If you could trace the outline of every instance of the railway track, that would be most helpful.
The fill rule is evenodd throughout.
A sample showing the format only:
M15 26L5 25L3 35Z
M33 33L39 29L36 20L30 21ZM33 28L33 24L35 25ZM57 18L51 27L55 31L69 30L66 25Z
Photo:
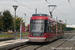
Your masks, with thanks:
M75 41L72 46L71 50L75 50ZM75 40L75 37L74 38Z
M34 42L36 43L27 42L26 44L19 46L18 46L14 48L8 49L9 50L36 50L41 47L50 43L38 43Z
M27 47L31 45L27 44L30 42L26 42L26 43L19 46L17 46L13 48L7 49L10 50L18 50L24 47Z
M56 49L56 50L67 50L72 48L73 43L75 42L73 40L71 41L71 40L69 40L70 39L74 36L74 34L72 35L71 33L70 36L66 38L66 40L64 38L60 40L58 40L47 45L42 47L41 49L40 48L38 50L53 50ZM61 45L65 45L65 46L61 46ZM65 36L66 37L67 35ZM63 39L64 39L64 40ZM68 40L67 39L68 39ZM68 41L69 40L69 41ZM67 41L68 41L68 42ZM65 44L64 43L65 43Z
M71 49L71 50L75 50L75 43L74 43Z
M71 47L67 46L64 48L63 49L63 45L66 45L68 43L69 45L69 42L66 42L70 39L74 36L75 36L75 35L73 35L69 37L68 40L63 41L63 42L56 46L54 50L62 49L60 50L72 49L74 45Z
M59 40L55 40L51 42L47 43L31 43L27 42L26 44L19 46L9 49L10 50L55 50L53 49L58 50L58 48L64 47L62 46L64 43L69 43L68 40L62 40L65 39L70 39L75 35L73 34L74 35L69 34L71 35L67 35L63 36L66 37ZM73 44L71 47L72 50L74 49L74 46ZM70 42L72 42L71 40ZM67 44L65 44L65 45L66 45ZM72 49L72 48L73 48L73 49Z

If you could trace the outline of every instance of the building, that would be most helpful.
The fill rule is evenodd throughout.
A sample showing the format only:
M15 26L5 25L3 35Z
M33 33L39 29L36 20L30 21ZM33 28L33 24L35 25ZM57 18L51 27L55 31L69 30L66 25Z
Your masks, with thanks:
M66 25L66 27L68 27L75 28L75 25Z

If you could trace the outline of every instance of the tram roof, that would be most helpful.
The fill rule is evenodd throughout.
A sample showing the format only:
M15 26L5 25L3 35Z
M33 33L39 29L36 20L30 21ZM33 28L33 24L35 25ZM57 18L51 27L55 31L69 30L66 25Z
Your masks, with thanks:
M34 14L31 16L45 16L49 17L49 15L45 14Z
M35 17L40 16L45 18L46 17L50 20L55 22L64 24L64 23L58 20L56 20L50 17L49 15L45 14L32 14L34 15L31 15Z

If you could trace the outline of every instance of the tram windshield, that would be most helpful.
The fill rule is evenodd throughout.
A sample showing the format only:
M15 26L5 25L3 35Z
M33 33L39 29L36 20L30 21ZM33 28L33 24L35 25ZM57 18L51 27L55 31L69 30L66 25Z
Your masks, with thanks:
M30 32L44 32L44 20L31 20L30 25Z

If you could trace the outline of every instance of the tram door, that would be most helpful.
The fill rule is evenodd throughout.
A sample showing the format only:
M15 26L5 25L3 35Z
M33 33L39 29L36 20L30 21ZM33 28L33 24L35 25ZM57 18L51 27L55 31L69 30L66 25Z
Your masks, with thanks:
M51 38L50 37L51 27L50 29L51 26L50 21L48 21L47 26L47 38Z

